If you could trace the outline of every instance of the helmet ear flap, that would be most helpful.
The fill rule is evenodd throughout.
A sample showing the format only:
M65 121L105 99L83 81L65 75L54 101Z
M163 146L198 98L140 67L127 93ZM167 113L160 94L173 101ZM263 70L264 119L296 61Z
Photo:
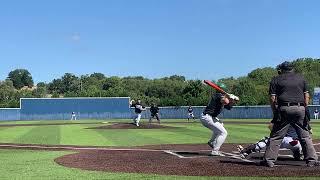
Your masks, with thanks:
M277 65L276 69L279 75L281 74L281 72L280 65Z

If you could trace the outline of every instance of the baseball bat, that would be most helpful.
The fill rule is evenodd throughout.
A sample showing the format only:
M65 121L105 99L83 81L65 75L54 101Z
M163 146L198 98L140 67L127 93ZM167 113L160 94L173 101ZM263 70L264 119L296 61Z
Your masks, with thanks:
M210 86L215 89L221 93L225 94L229 94L226 92L220 87L216 84L208 80L204 80L204 83Z

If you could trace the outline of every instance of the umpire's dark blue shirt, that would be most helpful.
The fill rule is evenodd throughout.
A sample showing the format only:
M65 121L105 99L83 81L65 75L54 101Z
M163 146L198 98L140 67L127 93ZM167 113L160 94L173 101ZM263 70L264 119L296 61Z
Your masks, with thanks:
M287 72L274 77L270 83L270 86L269 91L270 95L276 95L278 104L285 103L304 103L305 101L304 96L305 98L304 93L307 93L307 84L304 78L300 75L293 72Z
M156 106L151 106L150 109L151 114L155 114L159 113L159 108Z

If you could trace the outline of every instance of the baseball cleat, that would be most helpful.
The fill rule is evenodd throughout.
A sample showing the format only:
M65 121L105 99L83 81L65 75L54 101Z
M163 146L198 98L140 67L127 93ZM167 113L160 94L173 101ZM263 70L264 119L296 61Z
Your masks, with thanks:
M246 153L240 153L240 157L243 159L247 159L245 158L249 155Z
M237 149L239 152L240 154L242 152L244 148L242 147L244 146L238 145L237 144Z
M260 161L259 165L261 166L270 167L268 168L272 168L276 165L272 162L263 160L264 161Z
M299 152L301 151L297 151L293 153L293 156L296 161L300 161L304 160L304 156L303 153Z
M242 151L244 150L243 146L239 145L237 147L238 153L239 151L240 157L243 159L247 159L245 158L249 155L248 154Z
M212 151L210 154L210 156L225 156L225 155L218 151Z

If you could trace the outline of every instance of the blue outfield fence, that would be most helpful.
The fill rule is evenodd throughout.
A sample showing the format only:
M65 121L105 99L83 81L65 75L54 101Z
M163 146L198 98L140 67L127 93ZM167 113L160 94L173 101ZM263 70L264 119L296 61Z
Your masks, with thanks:
M219 117L223 119L271 119L273 115L272 116L272 111L270 106L268 105L264 105L266 106L237 106L233 107L229 112L229 110L225 110L221 113ZM159 111L160 118L167 119L183 119L188 117L188 106L181 106L177 107L159 107ZM205 107L206 106L193 106L193 108L194 114L196 118L200 118L201 115ZM316 109L320 110L320 106L309 105L310 116L313 117L313 113L315 109ZM150 112L148 108L146 111L142 113L142 118L148 119L150 116ZM132 117L134 117L134 111L132 108Z
M71 113L75 112L77 119L131 119L134 115L134 110L129 107L130 97L113 97L111 98L22 98L20 101L20 108L6 108L0 109L0 121L17 120L66 120L71 119ZM270 106L235 106L231 111L224 110L220 116L220 118L233 119L272 119L272 114ZM188 117L187 106L180 106L178 107L160 107L160 117L163 119L183 119ZM199 118L205 106L194 106L194 115ZM320 105L309 106L311 118L315 109L320 110ZM142 113L142 118L148 119L150 115L149 107L145 112Z
M0 121L3 120L1 121L8 120L6 121L13 120L20 120L20 108L0 108Z
M16 109L0 109L0 120L66 120L71 119L71 113L75 112L77 119L105 119L126 118L130 117L131 113L129 105L129 97L117 97L113 98L22 98L20 101L20 108Z

